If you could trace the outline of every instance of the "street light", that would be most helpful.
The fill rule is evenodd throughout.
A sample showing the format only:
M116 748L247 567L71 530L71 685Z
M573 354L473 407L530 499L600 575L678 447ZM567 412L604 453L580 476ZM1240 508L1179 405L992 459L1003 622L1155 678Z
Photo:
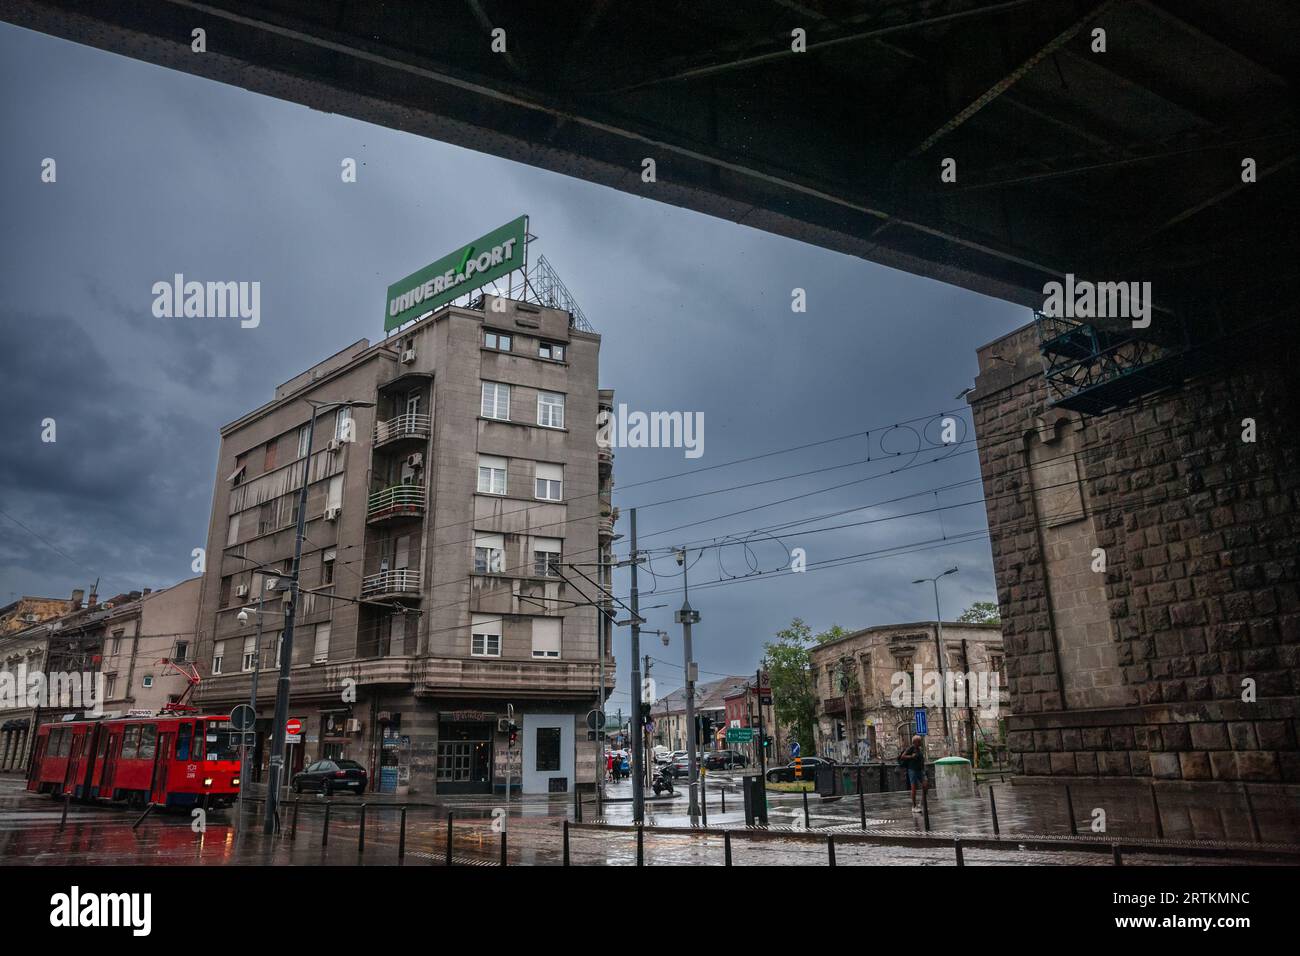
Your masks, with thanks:
M686 548L674 548L675 561L683 568L684 598L682 607L676 614L675 619L683 628L686 723L688 750L688 811L693 824L699 814L698 797L698 744L695 725L694 691L695 675L692 659L692 625L700 621L700 614L689 605L688 567L686 563Z
M290 670L300 577L301 554L305 528L305 522L314 430L317 417L322 411L332 408L373 408L376 403L347 400L321 403L306 400L313 410L308 424L307 453L304 457L303 478L299 494L294 553L280 650L279 673L272 728L272 748L269 766L264 823L264 834L274 834L277 817L280 785L284 761L286 728L291 678Z
M946 746L951 747L951 739L947 707L946 673L942 643L942 617L940 607L937 583L940 578L958 572L959 568L955 566L932 578L924 578L913 580L913 584L933 583L936 611L936 650L940 673L941 681L940 693Z

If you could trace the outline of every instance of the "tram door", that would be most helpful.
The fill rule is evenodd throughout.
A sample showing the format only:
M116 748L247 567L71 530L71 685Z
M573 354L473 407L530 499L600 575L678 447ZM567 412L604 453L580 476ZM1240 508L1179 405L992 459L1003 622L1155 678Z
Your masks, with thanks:
M173 741L175 736L174 732L159 732L158 738L151 799L154 803L165 804L167 797L167 785L170 766Z
M66 767L62 793L75 793L75 789L80 759L86 742L86 735L82 733L77 733L74 728L72 742Z
M110 800L114 798L115 771L121 748L122 736L120 732L109 733L100 782L100 796Z

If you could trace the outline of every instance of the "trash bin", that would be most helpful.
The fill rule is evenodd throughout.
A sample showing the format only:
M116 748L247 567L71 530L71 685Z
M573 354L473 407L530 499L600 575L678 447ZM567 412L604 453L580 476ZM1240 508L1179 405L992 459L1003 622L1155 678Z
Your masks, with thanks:
M937 794L941 796L966 795L973 791L973 776L971 762L966 758L951 756L935 760L933 767L934 786Z

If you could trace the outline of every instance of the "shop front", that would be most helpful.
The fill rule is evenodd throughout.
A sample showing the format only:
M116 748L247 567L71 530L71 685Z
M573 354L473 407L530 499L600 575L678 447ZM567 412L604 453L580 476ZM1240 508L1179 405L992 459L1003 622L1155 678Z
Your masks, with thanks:
M495 731L495 715L487 712L473 711L447 711L439 715L436 776L437 792L441 794L476 793L489 793L493 792L494 772L493 760Z

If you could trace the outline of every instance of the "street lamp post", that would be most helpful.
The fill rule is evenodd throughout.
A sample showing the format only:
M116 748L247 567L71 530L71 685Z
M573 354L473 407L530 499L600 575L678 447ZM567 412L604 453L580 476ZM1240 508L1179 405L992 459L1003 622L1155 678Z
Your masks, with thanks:
M936 611L936 651L941 681L940 690L945 739L945 746L951 748L951 738L947 706L947 695L946 672L942 642L942 620L937 583L940 578L959 572L956 566L932 578L925 578L914 580L912 584L933 583Z
M693 825L699 814L698 795L698 743L695 722L694 686L695 682L694 664L692 658L692 625L700 621L700 613L692 608L689 603L687 552L684 547L675 551L678 564L683 568L684 598L682 607L676 614L676 620L683 628L686 724L688 759L688 811Z
M270 756L264 822L264 834L272 835L276 826L280 786L284 762L286 729L291 679L290 671L300 578L300 569L315 422L322 409L346 407L374 407L374 403L347 401L316 403L309 400L312 410L308 428L307 452L304 458L303 477L299 493L294 552L280 652L279 673L272 728L272 751Z

